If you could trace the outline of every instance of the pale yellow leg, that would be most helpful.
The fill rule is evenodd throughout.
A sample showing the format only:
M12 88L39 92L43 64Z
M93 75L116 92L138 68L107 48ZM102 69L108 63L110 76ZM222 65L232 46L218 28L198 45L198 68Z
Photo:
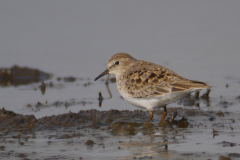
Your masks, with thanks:
M165 107L164 105L164 112L160 121L161 124L167 115L166 105Z
M149 123L149 120L150 122L153 117L153 113L152 115L151 109L147 110L149 111L150 115L149 119L145 122L148 123Z

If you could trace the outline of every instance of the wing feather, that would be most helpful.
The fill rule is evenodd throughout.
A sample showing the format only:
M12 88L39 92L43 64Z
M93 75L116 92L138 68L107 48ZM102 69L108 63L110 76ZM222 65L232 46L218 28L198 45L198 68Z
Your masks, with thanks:
M127 70L125 71L124 76L120 78L120 82L121 81L125 84L125 88L124 88L127 93L136 98L141 98L153 96L161 96L165 94L177 92L181 92L185 91L190 90L193 88L200 89L207 88L211 87L206 84L206 83L198 81L185 79L171 70L159 65L152 63L144 61L139 61L136 63Z

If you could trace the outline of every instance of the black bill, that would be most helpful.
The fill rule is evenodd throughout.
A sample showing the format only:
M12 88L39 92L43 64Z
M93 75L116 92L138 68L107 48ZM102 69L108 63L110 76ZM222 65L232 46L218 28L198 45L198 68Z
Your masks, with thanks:
M95 81L107 74L109 74L109 70L107 69L98 76L93 80Z

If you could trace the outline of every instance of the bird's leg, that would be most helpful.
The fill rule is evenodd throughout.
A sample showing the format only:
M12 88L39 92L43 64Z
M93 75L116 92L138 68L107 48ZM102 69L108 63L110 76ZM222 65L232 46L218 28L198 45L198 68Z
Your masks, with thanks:
M151 109L148 109L149 113L150 113L150 117L149 118L146 122L147 123L149 123L149 120L150 122L153 117L153 113L152 115Z
M161 124L163 121L167 115L166 104L164 107L164 111L162 117L160 121Z

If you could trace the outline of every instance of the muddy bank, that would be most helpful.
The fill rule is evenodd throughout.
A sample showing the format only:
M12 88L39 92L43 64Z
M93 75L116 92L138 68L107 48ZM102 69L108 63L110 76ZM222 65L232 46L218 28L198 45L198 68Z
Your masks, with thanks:
M34 69L26 67L20 67L16 65L10 68L0 68L0 86L16 86L39 82L45 80L50 79L52 75L48 73L46 73L37 69Z
M110 129L118 129L123 127L127 130L131 130L129 128L142 126L153 126L158 127L162 125L158 124L163 113L163 109L157 109L152 111L154 117L150 124L144 124L149 116L148 111L139 110L131 111L125 110L121 111L117 110L104 111L92 110L81 110L77 113L70 112L65 114L48 116L42 118L36 119L34 115L24 115L15 113L12 111L5 110L3 107L0 111L0 131L14 131L18 129L35 130L46 129L50 129L62 127L72 127L76 126L86 128L101 128L102 126L106 126ZM194 120L194 117L203 117L209 122L213 123L227 116L228 117L234 113L218 111L219 112L209 111L203 111L199 109L189 109L178 107L180 108L171 108L167 109L168 115L165 121L164 125L175 125L180 128L187 128L193 125L203 125L203 123L191 124L188 119ZM231 120L233 124L234 123L240 120L239 118L237 119L232 118Z
M21 128L22 129L27 129L29 128L38 130L42 128L47 129L58 127L71 127L75 126L86 127L99 127L104 125L109 126L119 120L119 126L132 123L134 127L142 124L148 119L149 113L141 110L129 111L110 110L110 111L86 110L82 110L77 113L68 113L60 115L56 115L45 117L38 119L36 119L34 115L27 115L17 114L11 111L7 111L4 108L0 110L0 130L7 130L9 131ZM163 112L161 110L157 110L152 112L159 120ZM169 109L169 114L173 114L173 109ZM190 112L192 111L187 111Z
M240 142L232 139L239 139L240 135L239 114L219 111L218 112L210 111L203 111L199 109L173 108L168 108L168 115L162 126L159 122L163 112L160 108L153 111L154 117L150 124L144 124L150 114L146 111L139 110L131 111L123 110L125 111L113 110L107 111L89 110L50 116L37 119L32 115L22 115L3 109L0 109L0 157L7 159L16 158L23 159L97 159L100 157L106 159L159 159L160 156L164 159L234 159L239 158L237 151L240 147ZM208 145L209 141L213 141L208 150L204 145ZM171 119L177 111L178 114L174 120ZM182 147L190 144L190 149L188 146Z

